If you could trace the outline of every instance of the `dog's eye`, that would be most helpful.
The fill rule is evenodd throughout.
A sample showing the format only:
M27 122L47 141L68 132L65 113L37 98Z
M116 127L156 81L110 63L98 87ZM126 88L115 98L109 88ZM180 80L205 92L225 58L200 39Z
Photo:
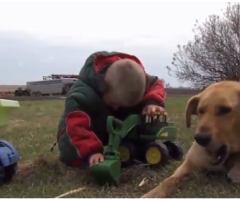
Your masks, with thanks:
M218 106L217 115L224 115L232 111L232 109L233 108L229 107L220 106L219 108Z
M204 108L199 108L198 111L199 114L201 115L205 113L205 112Z

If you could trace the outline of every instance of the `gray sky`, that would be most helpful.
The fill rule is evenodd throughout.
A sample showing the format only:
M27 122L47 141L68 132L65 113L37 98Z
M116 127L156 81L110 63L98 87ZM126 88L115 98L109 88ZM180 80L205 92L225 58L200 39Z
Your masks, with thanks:
M226 8L226 2L180 2L136 3L126 2L121 3L115 2L109 3L97 2L99 3L64 2L60 3L51 1L39 3L32 1L32 3L13 3L9 1L8 3L0 2L0 32L19 32L26 33L52 45L65 46L69 47L70 55L72 47L76 48L81 47L81 53L79 56L78 65L70 64L62 65L58 67L54 65L54 60L61 58L50 54L41 59L53 64L48 66L48 71L42 60L42 67L38 66L39 71L38 74L26 74L26 70L34 71L35 65L27 65L20 60L16 63L19 70L18 74L13 74L11 80L7 79L8 74L3 71L0 75L0 84L22 83L25 81L40 79L42 75L48 75L61 72L70 73L78 73L84 61L89 53L99 50L113 50L126 52L134 54L140 58L145 65L147 72L163 78L173 86L179 85L178 81L173 78L168 76L165 66L171 63L172 54L177 51L177 44L184 44L193 38L193 34L192 29L197 18L202 23L209 14L221 14L221 9ZM16 68L15 63L8 67ZM0 63L0 69L3 69L2 63ZM41 66L41 61L35 60L39 62Z

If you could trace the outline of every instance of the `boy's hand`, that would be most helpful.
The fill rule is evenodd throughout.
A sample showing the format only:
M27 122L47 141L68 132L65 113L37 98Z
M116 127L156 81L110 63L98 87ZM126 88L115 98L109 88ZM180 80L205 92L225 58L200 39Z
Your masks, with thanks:
M163 114L165 111L166 110L162 107L155 105L149 105L145 107L142 112L143 115L146 116L146 123L151 123L151 118L153 118L153 120L157 119L159 115Z
M98 154L92 154L94 155L90 156L89 161L89 166L91 167L95 165L98 165L99 163L104 161L104 155L100 153L96 153Z

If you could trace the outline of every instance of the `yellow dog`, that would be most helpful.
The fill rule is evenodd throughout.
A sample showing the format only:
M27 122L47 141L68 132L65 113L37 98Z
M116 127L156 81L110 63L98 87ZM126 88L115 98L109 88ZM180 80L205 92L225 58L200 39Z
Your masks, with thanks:
M189 129L191 125L191 115L197 115L198 121L196 132L194 136L195 141L194 142L189 150L185 160L169 178L165 179L162 183L141 198L157 198L169 197L185 176L193 172L202 170L227 172L228 177L234 182L240 182L240 83L232 81L223 81L211 85L201 93L191 98L188 102L186 109L186 125Z

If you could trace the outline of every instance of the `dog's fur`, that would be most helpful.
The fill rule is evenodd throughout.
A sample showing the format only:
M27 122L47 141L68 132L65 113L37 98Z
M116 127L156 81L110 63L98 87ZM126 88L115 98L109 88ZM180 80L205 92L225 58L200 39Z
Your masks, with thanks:
M188 102L186 109L186 125L189 129L191 125L191 115L197 115L198 119L197 129L195 135L206 133L211 136L211 140L207 146L203 147L199 145L196 141L194 141L186 156L185 160L169 178L165 179L162 183L141 198L160 198L169 197L185 176L193 172L202 170L226 172L229 178L234 182L240 182L240 83L232 81L223 81L211 85L201 93L191 98ZM222 145L227 146L228 152L225 160L220 164L215 167L212 163L216 158L216 153ZM226 163L228 166L230 162L232 167L226 167Z

